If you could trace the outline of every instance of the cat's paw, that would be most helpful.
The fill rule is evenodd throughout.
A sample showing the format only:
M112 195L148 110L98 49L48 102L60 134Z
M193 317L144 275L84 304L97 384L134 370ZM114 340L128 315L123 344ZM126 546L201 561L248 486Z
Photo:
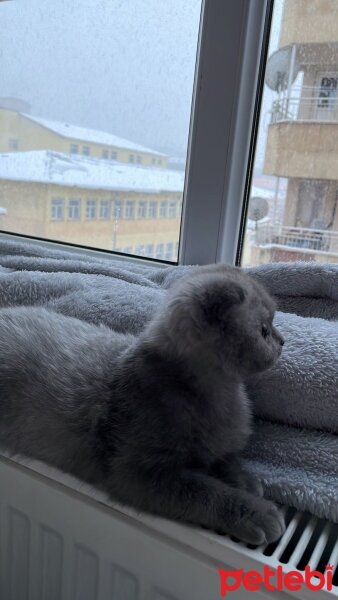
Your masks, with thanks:
M242 517L230 533L246 543L255 545L268 544L276 541L281 537L285 530L285 523L284 518L281 512L275 504L262 498L255 498L248 511L245 510Z
M248 492L254 495L254 496L263 497L264 493L264 488L260 481L253 475L245 471L242 471L239 476L238 482L238 486L244 489Z

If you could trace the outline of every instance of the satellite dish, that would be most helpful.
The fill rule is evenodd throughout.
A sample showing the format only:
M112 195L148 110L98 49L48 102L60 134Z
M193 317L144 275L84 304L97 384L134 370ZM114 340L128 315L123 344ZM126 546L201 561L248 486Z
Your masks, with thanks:
M268 202L265 198L257 196L253 196L250 200L249 204L248 217L251 220L256 222L264 218L268 214L269 210L269 206Z
M272 91L279 91L287 89L291 64L291 58L292 48L288 47L277 50L270 56L267 62L265 77L265 82ZM300 68L297 57L295 57L291 79L291 83L294 82L299 72Z

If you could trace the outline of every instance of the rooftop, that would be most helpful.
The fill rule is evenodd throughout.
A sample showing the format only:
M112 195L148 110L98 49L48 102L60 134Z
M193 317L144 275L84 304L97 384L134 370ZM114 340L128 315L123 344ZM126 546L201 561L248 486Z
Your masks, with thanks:
M75 155L69 155L46 150L35 151L0 154L0 180L9 180L50 184L83 188L154 193L167 192L173 192L182 193L184 185L184 172L132 165L115 161L106 161Z
M163 157L167 155L117 136L103 131L86 128L66 123L55 121L33 116L26 113L20 113L26 118L54 132L63 137L80 140L104 145L117 147L139 152L143 152L154 155Z

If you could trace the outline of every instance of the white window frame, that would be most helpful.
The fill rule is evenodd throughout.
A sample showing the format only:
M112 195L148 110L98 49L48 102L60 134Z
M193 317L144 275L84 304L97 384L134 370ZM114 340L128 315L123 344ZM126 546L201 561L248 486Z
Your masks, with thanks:
M100 199L99 204L99 219L102 220L108 220L110 219L111 209L111 205L110 200L106 199Z
M135 217L135 201L133 200L127 200L125 203L125 219L134 219Z
M273 0L203 0L191 118L178 260L178 264L204 264L222 261L235 264L236 260L240 227L248 197L248 167L252 161L252 149L257 122L257 108L261 99L262 66L267 54L268 39L266 33L271 19ZM57 242L49 242L39 239L44 243L71 250L72 246ZM96 252L100 251L75 246L75 251ZM4 234L9 238L16 234ZM112 258L119 258L112 252Z
M97 200L93 198L88 198L90 199L86 199L86 220L96 220L97 218Z
M64 198L60 197L53 197L51 200L51 217L50 217L52 221L60 221L64 220L64 211L65 205Z
M252 141L252 134L257 116L258 84L261 78L262 54L267 52L267 46L263 45L267 22L271 18L272 0L205 0L199 44L200 48L195 80L195 87L188 155L179 256L180 264L207 264L221 261L235 264L243 208L248 185L247 176Z
M73 197L69 199L68 206L68 220L80 220L81 214L81 202L80 198L77 198Z

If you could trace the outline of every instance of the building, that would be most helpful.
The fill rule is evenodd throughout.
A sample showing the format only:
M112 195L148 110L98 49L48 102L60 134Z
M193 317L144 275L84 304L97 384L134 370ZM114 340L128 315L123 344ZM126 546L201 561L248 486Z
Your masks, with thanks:
M163 154L109 133L60 122L37 117L8 108L9 102L4 102L2 107L0 98L0 153L17 152L23 152L35 150L51 150L67 154L76 154L103 160L113 160L157 168L167 168L168 158Z
M105 249L168 260L177 260L184 177L182 172L96 159L84 156L70 155L48 150L13 152L0 155L0 206L8 212L0 217L0 228L11 232Z
M287 189L282 222L259 225L258 235L252 253L252 263L286 260L313 260L327 262L338 262L338 102L337 92L338 72L338 3L333 0L285 0L284 4L278 50L269 58L268 67L280 63L280 85L276 86L267 138L263 173L280 178L287 178ZM282 66L286 54L288 58L288 67Z

